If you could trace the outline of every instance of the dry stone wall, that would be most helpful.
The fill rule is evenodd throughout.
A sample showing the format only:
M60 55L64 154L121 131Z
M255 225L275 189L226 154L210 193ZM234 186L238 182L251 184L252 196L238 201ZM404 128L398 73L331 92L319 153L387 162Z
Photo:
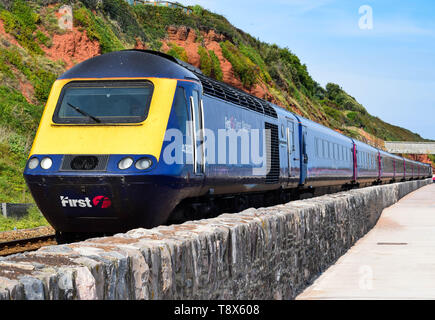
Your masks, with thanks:
M45 247L33 252L0 258L0 299L293 299L323 271L341 256L361 237L374 226L383 209L391 205L408 193L432 181L428 179L360 189L298 201L267 208L249 209L237 214L224 214L212 219L188 222L180 225L162 226L152 229L137 229L110 237L91 239L78 243Z

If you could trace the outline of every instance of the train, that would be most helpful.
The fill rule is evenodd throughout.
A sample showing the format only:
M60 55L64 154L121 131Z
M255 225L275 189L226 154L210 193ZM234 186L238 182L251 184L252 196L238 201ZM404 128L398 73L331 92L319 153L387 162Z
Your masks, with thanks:
M140 227L149 228L168 223L215 216L223 212L235 212L251 207L266 206L338 190L432 177L432 166L394 155L347 136L203 74L198 68L173 57L157 51L132 49L107 53L85 60L65 72L53 83L23 174L28 187L39 209L54 228L59 242L69 241L78 235L117 233Z

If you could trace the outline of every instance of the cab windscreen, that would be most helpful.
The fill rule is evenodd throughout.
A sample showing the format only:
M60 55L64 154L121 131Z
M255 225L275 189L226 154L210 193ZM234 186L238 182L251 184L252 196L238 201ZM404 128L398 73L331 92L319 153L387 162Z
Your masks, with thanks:
M151 101L153 90L153 83L146 81L135 82L121 81L105 81L97 82L93 81L91 82L72 82L64 86L59 99L53 118L54 123L68 124L73 123L98 124L117 123L138 123L144 121L147 117Z

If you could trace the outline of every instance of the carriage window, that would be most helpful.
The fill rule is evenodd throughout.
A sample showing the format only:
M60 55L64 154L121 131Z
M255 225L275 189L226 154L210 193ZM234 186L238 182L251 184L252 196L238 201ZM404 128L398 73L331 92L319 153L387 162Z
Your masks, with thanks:
M203 124L202 103L199 96L199 92L197 90L193 90L190 98L191 102L191 112L193 116L193 123L194 127L193 128L194 132L193 133L195 144L194 149L195 149L194 153L195 165L195 173L200 173L204 171L204 166L205 164L204 159L203 128Z
M323 158L325 158L325 160L328 156L328 142L327 142L324 140L322 140L323 144Z
M186 129L188 126L188 106L187 102L184 88L180 87L178 87L176 92L174 104L174 108L175 116L176 116L179 128L183 134L184 135L186 135Z
M317 157L322 158L323 154L322 156L322 147L321 140L319 138L315 138L315 145L316 153Z
M89 124L122 123L138 123L143 121L147 118L153 92L153 83L146 81L90 81L88 82L72 82L64 86L59 99L53 118L54 123L82 123Z
M329 155L329 159L333 159L334 157L334 149L332 143L333 142L328 142Z

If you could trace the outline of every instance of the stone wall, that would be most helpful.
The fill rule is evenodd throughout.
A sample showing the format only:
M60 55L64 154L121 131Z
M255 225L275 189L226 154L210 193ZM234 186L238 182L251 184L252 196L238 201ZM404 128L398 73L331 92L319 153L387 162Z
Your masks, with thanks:
M33 252L0 258L0 299L293 299L323 271L340 257L362 236L373 227L383 209L391 205L408 193L432 181L428 179L423 181L417 181L365 188L293 202L268 208L249 209L237 214L224 214L216 218L185 223L180 225L162 226L152 229L137 229L110 237L91 239L78 243L45 247Z

